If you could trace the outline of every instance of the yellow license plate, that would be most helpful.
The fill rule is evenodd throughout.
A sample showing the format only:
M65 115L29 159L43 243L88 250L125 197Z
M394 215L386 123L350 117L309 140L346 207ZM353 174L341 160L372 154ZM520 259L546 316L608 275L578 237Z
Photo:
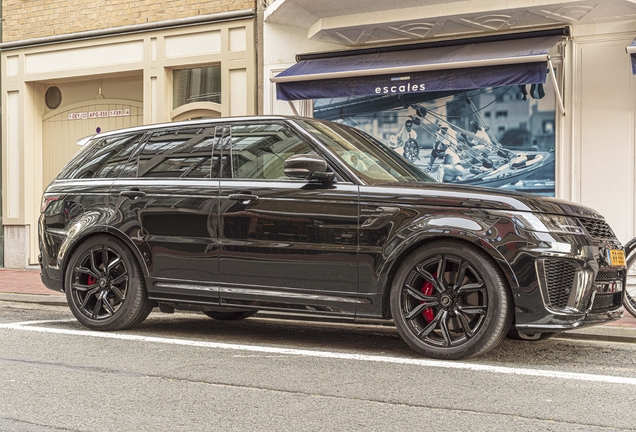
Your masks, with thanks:
M610 264L613 266L625 266L625 258L624 251L622 250L610 250L609 252Z

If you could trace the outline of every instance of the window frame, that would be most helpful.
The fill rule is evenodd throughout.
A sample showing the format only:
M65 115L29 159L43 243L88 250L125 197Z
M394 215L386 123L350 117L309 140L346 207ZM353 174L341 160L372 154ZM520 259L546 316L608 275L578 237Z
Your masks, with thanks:
M120 178L121 174L129 163L131 158L146 138L147 131L134 130L132 131L123 131L120 133L115 133L104 136L97 135L93 136L75 156L67 164L60 172L55 180L113 180ZM89 161L93 160L94 156L107 145L103 143L108 140L114 140L128 136L139 135L139 138L133 143L125 147L125 149L132 148L125 162L115 176L98 177L94 176L88 177L79 177L78 175ZM96 171L95 174L101 171L108 163L112 159L112 155L106 163L101 165L100 171Z
M216 129L224 124L219 122L207 122L203 123L173 125L147 130L145 135L140 142L139 146L131 156L128 163L135 163L134 175L126 178L149 179L159 179L172 181L177 180L187 181L214 180L219 178L212 176L212 164L214 149L214 142L210 146L210 153L209 162L210 174L205 177L160 176L140 176L140 157L152 137L159 133L164 132L173 133L179 130L192 129L196 128L203 129ZM191 165L185 172L190 172L195 165ZM155 157L164 153L164 151L155 153ZM184 158L189 157L184 154ZM158 162L155 167L159 165ZM207 139L206 137L203 141Z
M328 169L332 170L336 175L334 181L338 183L348 183L355 184L350 179L349 181L338 163L333 161L333 157L316 143L313 138L308 140L308 132L295 123L283 120L269 119L260 119L258 120L240 120L223 123L225 126L230 127L230 136L233 137L233 131L236 126L246 126L255 125L256 122L261 125L277 125L288 128L294 135L312 151L327 161ZM305 179L288 177L274 179L258 178L239 178L235 177L229 178L224 178L219 175L220 180L225 181L244 181L272 182L270 183L281 182L307 183L311 181Z

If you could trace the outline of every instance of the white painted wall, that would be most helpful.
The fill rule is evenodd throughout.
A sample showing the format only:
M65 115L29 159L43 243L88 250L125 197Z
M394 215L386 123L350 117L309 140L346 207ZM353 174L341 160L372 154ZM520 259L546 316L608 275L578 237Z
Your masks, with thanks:
M265 22L263 28L263 42L264 46L263 53L263 115L294 115L287 101L280 101L276 99L275 86L269 79L296 63L295 56L302 53L327 51L342 50L346 48L341 45L316 41L307 39L308 30L298 27ZM302 107L299 102L295 102L298 112L307 113L307 109Z
M620 240L625 242L634 236L635 189L634 184L636 162L634 148L634 111L635 105L634 78L631 73L630 60L624 49L634 38L633 34L587 36L574 39L575 75L573 87L576 97L572 108L573 140L573 182L574 200L598 210L605 216ZM560 145L569 145L566 141Z

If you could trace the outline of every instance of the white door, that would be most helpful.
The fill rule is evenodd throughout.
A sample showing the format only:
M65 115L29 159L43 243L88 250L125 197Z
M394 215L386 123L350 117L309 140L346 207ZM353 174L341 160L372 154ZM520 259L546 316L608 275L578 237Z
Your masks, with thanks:
M102 99L104 100L93 100L64 107L62 111L52 113L43 119L43 189L49 184L70 159L80 148L77 144L77 139L96 134L97 128L104 132L124 128L138 126L143 124L143 104L135 101Z

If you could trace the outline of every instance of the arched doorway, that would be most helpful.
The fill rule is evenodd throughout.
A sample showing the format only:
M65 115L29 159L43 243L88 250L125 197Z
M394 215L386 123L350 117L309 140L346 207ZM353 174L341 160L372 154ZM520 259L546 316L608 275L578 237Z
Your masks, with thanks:
M43 118L42 134L43 172L43 188L47 186L70 159L80 148L77 144L77 140L97 133L98 128L103 132L129 127L135 127L143 124L143 103L135 101L112 99L103 99L82 102L66 106L57 111L51 112Z
M143 124L143 104L137 101L114 99L102 99L81 102L67 105L44 116L42 123L42 183L34 185L36 199L38 203L46 186L53 180L65 165L75 154L81 148L76 144L80 138L95 135L98 129L103 132L129 127L139 126ZM33 220L29 221L31 226L29 263L37 263L38 246L37 231L37 218L40 214L36 214Z

